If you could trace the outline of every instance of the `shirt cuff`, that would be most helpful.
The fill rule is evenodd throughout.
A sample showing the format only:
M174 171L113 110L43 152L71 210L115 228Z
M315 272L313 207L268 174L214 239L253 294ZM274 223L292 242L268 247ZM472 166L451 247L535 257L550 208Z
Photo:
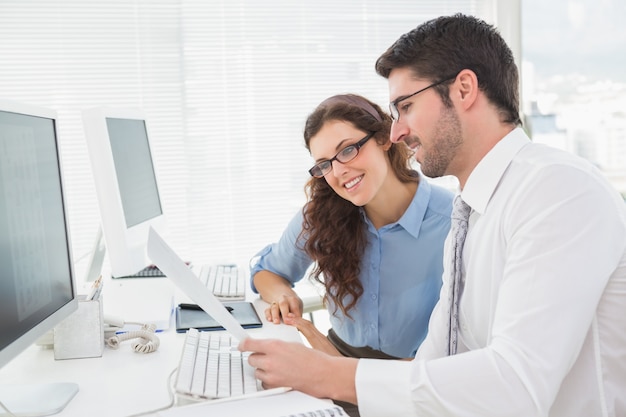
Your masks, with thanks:
M414 409L411 397L411 380L412 361L365 359L360 359L356 369L355 384L360 417L374 417L382 416L387 417L412 415Z

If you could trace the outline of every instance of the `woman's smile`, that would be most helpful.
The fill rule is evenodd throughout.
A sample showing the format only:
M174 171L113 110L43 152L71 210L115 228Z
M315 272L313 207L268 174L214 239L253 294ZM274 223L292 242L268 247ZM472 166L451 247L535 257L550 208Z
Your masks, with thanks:
M348 190L350 190L358 184L360 183L364 176L365 175L361 175L344 184L344 187Z

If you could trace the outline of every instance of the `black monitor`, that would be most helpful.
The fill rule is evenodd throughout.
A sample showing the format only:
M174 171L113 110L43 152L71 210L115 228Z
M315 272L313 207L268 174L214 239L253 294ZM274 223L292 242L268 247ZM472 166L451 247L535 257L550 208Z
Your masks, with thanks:
M50 110L12 102L0 101L0 369L77 309L69 233L63 190L56 124L56 113ZM14 386L0 385L0 403L16 415L47 415L61 410L78 391L78 386L73 383Z

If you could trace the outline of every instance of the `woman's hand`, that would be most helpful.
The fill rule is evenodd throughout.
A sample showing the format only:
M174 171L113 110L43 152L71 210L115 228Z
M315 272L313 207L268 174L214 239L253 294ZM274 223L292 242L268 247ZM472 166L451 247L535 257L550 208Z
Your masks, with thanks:
M293 289L292 285L289 281L282 277L269 271L261 270L254 275L254 284L259 293L264 301L268 302L271 305L264 311L266 320L275 324L279 324L282 318L286 317L289 313L296 317L302 317L303 303L301 299Z
M290 294L283 294L277 297L271 302L269 307L265 311L266 320L279 325L281 318L284 320L288 317L295 318L302 318L303 302L294 292Z

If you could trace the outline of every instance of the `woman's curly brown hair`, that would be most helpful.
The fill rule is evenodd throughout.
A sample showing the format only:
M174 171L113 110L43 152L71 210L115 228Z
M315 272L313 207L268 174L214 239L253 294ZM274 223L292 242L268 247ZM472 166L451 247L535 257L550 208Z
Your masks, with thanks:
M304 250L316 263L311 273L312 277L326 286L325 302L331 299L335 305L335 312L339 308L347 317L351 317L348 311L354 308L364 289L359 278L362 257L367 245L367 229L359 207L339 196L328 184L325 178L312 177L305 186L308 202L305 207L302 234L305 243ZM362 106L354 105L354 100L344 101L325 101L308 116L305 126L304 135L306 148L310 151L310 141L328 121L343 121L348 122L365 133L376 132L373 137L379 146L390 142L391 117L381 110L379 106L359 96L350 95L356 99L365 100L379 113L379 121ZM392 172L403 182L417 182L419 177L410 165L412 153L402 142L391 146L387 152Z

